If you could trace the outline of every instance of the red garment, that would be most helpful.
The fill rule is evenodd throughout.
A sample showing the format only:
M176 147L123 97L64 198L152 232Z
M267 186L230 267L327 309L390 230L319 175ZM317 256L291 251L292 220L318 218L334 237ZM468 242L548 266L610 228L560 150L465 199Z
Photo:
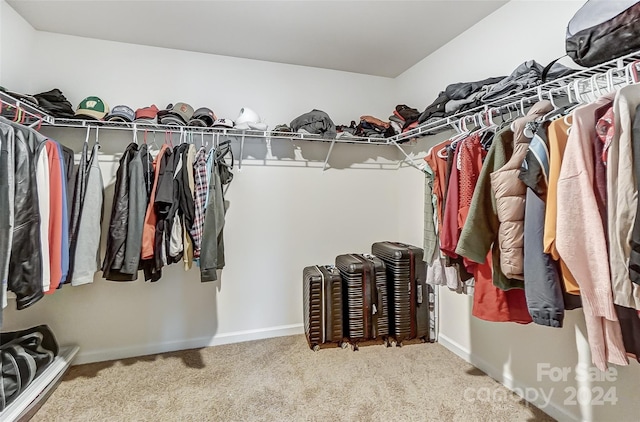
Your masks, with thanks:
M49 294L54 293L60 283L62 276L62 253L61 249L62 241L62 221L63 215L62 192L63 186L59 152L57 144L50 140L46 140L45 147L48 155L49 173L49 229L48 238L49 244L50 286L48 291L43 292Z
M446 172L447 168L446 147L451 144L450 139L431 148L431 149L425 158L425 160L433 171L434 184L433 182L433 193L437 199L437 207L438 234L442 233L443 212L442 205L444 194L446 187Z
M458 162L460 163L459 180L459 192L458 223L459 231L457 235L459 240L460 233L466 221L469 212L472 199L476 184L479 178L483 162L487 152L483 147L481 143L481 139L478 134L474 134L464 140L460 149ZM463 260L465 266L470 273L473 273L476 263L465 257Z
M145 216L143 230L142 246L141 259L150 259L154 257L155 233L157 220L157 216L155 210L155 197L159 174L158 167L161 159L168 147L168 146L165 142L153 162L154 172L155 176L149 203Z
M528 311L525 294L523 289L513 289L506 291L499 289L493 285L491 252L489 252L485 261L483 264L476 264L473 272L475 281L472 314L475 317L486 321L495 322L514 322L523 324L527 324L533 322Z
M458 256L455 252L461 230L458 224L459 196L459 172L457 164L459 154L463 142L462 140L457 143L453 158L453 163L449 177L449 183L447 188L447 192L445 208L443 215L442 231L440 233L440 248L443 253L452 258L457 258Z

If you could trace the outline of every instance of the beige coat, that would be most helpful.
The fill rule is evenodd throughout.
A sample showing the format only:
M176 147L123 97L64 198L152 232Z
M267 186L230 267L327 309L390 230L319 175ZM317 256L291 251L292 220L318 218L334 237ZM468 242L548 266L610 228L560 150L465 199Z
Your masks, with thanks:
M524 220L526 185L519 179L520 169L527 152L531 134L525 135L525 128L527 124L542 116L553 109L549 101L545 100L537 103L530 109L527 115L516 120L513 125L514 133L514 152L508 162L502 167L490 174L492 190L496 198L497 215L499 222L498 239L500 247L500 263L502 272L509 278L524 280Z

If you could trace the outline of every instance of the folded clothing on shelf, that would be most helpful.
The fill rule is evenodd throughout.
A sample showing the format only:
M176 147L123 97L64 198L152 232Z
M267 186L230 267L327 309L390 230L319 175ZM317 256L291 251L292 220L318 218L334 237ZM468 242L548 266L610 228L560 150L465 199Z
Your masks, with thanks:
M296 118L290 123L290 127L297 132L304 130L311 134L320 134L323 138L332 139L336 138L337 133L335 124L334 123L326 112L314 109L311 111L301 115Z

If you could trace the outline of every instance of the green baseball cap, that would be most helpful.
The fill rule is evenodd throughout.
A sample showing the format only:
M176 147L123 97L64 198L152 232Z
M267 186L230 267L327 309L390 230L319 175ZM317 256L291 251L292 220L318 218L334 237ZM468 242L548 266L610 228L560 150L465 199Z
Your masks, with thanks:
M87 117L93 119L102 120L109 112L109 105L97 96L89 96L80 102L75 113L75 116L83 117Z

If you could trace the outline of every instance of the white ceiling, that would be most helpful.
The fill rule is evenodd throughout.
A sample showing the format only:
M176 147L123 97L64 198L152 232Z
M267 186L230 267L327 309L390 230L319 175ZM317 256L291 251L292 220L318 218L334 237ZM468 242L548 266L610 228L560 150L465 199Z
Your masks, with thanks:
M507 2L482 0L460 1L266 1L106 1L8 0L9 4L37 30L107 40L323 68L390 77L397 76Z

